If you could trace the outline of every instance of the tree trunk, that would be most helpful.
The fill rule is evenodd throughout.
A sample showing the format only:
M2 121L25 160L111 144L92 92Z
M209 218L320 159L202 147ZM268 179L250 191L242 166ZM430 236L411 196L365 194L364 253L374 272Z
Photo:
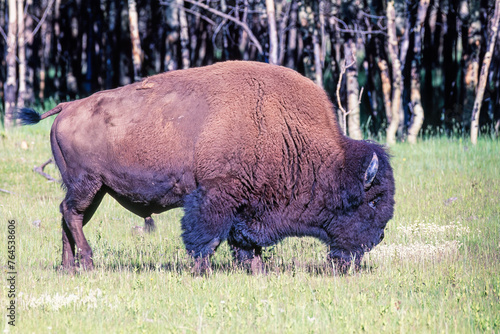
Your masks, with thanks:
M404 101L405 83L405 75L404 77L405 69L408 68L411 70L411 63L409 67L406 64L406 60L408 51L410 44L409 32L410 28L409 19L403 20L396 20L396 32L402 32L402 35L397 35L396 38L398 45L398 55L400 63L401 82L400 87L400 100L401 104L399 108L399 122L397 132L397 137L401 138L402 141L404 141L406 123L405 122L405 109L403 106ZM395 107L393 104L393 108Z
M391 122L392 116L391 92L391 82L389 74L387 60L381 59L377 62L380 72L381 80L383 97L386 115L387 120L388 124Z
M281 5L282 11L282 17L279 23L279 35L278 42L279 40L278 61L278 65L283 65L286 52L286 32L288 24L288 20L290 15L291 9L293 5L293 1L289 2L288 0L283 0Z
M25 37L24 12L24 0L17 0L17 13L18 35L18 65L19 63L18 72L18 86L17 107L20 108L24 107L24 104L26 92L26 68Z
M186 69L190 67L190 63L189 40L189 35L187 19L184 7L184 0L176 0L178 7L179 13L178 11L179 16L180 32L181 52L182 60L182 69Z
M35 102L34 89L34 76L35 70L38 64L38 59L37 61L34 55L34 46L33 23L33 19L32 15L26 15L25 22L26 58L26 89L24 98L24 102L31 105ZM35 7L32 3L32 0L27 0L27 8L31 8L36 12L40 7L38 3Z
M286 52L286 67L294 69L296 68L297 46L297 18L298 6L297 1L292 1L291 7L290 18L290 22L288 34L288 44Z
M243 29L241 29L240 34L239 46L239 50L243 60L249 60L248 46L248 42L249 38L248 33ZM248 0L243 0L243 14L241 18L241 22L246 22L248 17L249 5Z
M464 84L465 88L464 105L463 117L462 121L464 130L469 130L470 128L472 117L472 112L476 95L476 90L478 85L479 67L479 61L482 38L481 31L482 29L479 14L479 4L472 1L463 9L466 20L465 26L467 29L466 42L464 45L464 54L463 58L465 61L464 69L465 67Z
M495 9L492 21L491 20L490 43L488 49L484 57L481 72L479 83L472 113L471 128L471 140L472 144L477 145L477 138L479 130L479 120L481 105L483 101L484 92L486 84L488 77L489 68L494 50L497 34L498 36L498 29L500 14L500 0L496 0L495 5Z
M11 128L14 124L14 113L16 105L17 82L16 73L16 58L17 36L17 8L16 0L8 0L9 12L9 20L7 40L7 54L6 56L7 72L4 97L5 105L5 113L4 124L5 128Z
M421 28L425 20L425 18L429 4L429 0L420 0L418 10L417 17L414 29L414 46L413 53L415 58L412 62L411 67L411 98L413 117L412 123L408 130L408 140L411 144L416 143L418 134L422 126L424 119L424 110L421 103L420 84L421 78L420 74L421 66Z
M279 49L277 31L276 25L275 8L274 0L266 0L266 9L268 22L269 36L269 64L278 64L279 58L278 53Z
M353 64L346 69L347 104L349 137L358 140L364 139L360 127L359 89L356 58L357 56L356 45L353 38L349 38L345 44L344 43L345 56L347 64Z
M457 73L459 73L458 45L459 43L457 14L459 4L451 1L446 20L447 22L447 27L446 32L443 38L443 59L447 59L443 64L444 94L444 119L446 131L450 131L456 124L454 123L458 120L459 116L458 112L460 103L459 99L457 80Z
M165 44L164 71L170 71L178 69L177 54L177 47L179 39L179 11L176 3L169 3L165 9L165 20L167 24L167 28Z
M6 39L5 42L0 43L0 55L5 55L2 57L0 57L0 69L6 69L6 61L5 57L7 54L7 50ZM6 10L6 5L5 1L0 1L0 27L5 30L5 20L7 17ZM0 101L4 102L4 84L6 80L6 70L0 70ZM0 124L3 120L3 112L0 112ZM0 38L4 38L3 36Z
M63 49L61 41L61 24L60 26L61 18L61 0L55 0L54 15L53 35L55 39L55 46L56 50L53 54L53 59L49 59L47 63L47 74L52 69L54 70L55 74L51 81L50 85L55 89L55 97L58 99L65 95L63 91L65 88L62 83L61 74L60 76L59 72L64 72L61 69L65 67L61 66L62 61L61 60L62 56L59 50ZM48 75L46 75L46 84L48 80ZM49 48L53 47L49 44Z
M313 37L314 57L315 80L315 81L318 86L319 86L323 88L323 73L321 57L321 48L317 29L314 29Z
M418 61L414 60L412 61L411 76L411 101L413 118L412 123L408 130L408 141L412 144L416 143L418 134L422 126L424 119L424 110L421 103L420 84L420 73L419 75L420 67L415 63Z
M392 78L393 84L391 121L387 130L386 139L388 144L391 145L396 143L396 133L398 129L400 119L401 97L401 64L398 55L398 43L396 37L395 12L394 5L394 1L389 1L387 7L387 16L388 46L390 56L392 63Z
M44 103L45 94L45 90L46 70L49 65L52 35L52 25L50 24L52 16L52 9L48 9L49 0L42 0L42 6L43 10L47 10L48 12L46 19L42 24L41 29L41 46L39 54L40 55L39 86L39 91L38 96L41 102Z
M134 81L138 81L141 79L142 57L142 52L138 26L138 16L136 4L136 0L128 0L128 8L129 20L130 36L132 44L132 57L134 72Z

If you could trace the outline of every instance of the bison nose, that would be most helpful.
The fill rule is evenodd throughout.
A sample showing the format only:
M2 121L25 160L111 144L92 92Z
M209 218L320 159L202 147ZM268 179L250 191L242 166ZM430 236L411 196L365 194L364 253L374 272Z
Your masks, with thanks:
M382 231L381 233L379 242L381 242L384 238L384 232Z

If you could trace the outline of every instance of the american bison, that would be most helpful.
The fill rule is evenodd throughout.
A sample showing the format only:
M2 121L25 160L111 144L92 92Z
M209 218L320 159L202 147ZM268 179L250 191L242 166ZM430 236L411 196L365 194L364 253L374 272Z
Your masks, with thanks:
M363 255L382 240L385 226L393 214L395 185L388 155L382 147L372 142L352 140L342 134L334 115L333 108L325 92L308 79L288 68L253 62L230 61L205 67L162 73L120 88L99 92L87 98L61 104L42 115L30 109L21 109L19 117L25 124L33 124L57 113L50 135L52 151L66 189L66 195L60 206L62 215L63 267L71 268L77 265L87 269L93 268L92 251L81 229L92 216L107 192L127 209L144 218L177 207L183 207L185 212L181 222L185 247L196 260L198 268L202 268L221 242L228 240L237 261L259 263L262 247L270 246L289 236L314 236L329 245L329 260L342 264L359 263Z

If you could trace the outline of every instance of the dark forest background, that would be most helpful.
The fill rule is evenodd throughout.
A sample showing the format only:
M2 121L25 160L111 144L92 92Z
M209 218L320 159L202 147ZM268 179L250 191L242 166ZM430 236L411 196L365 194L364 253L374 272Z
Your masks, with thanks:
M325 89L338 109L342 127L342 109L349 113L346 126L350 136L357 138L387 133L388 143L397 139L414 141L423 133L469 133L475 100L479 95L479 125L482 132L498 133L500 125L500 47L491 48L498 33L498 0L414 0L402 1L368 0L349 1L343 0L151 0L0 0L0 85L1 115L6 128L12 125L12 113L17 107L34 106L41 110L47 101L51 103L85 97L97 91L121 86L160 72L206 65L230 59L254 60L288 66L310 78ZM481 76L486 76L484 94L479 94Z

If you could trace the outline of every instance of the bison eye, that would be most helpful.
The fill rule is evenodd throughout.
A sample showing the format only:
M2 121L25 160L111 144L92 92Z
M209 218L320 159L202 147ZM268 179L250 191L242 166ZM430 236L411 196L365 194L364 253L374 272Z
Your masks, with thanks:
M378 196L377 197L370 201L368 204L371 208L375 209L377 204L380 200L380 198L382 197Z

